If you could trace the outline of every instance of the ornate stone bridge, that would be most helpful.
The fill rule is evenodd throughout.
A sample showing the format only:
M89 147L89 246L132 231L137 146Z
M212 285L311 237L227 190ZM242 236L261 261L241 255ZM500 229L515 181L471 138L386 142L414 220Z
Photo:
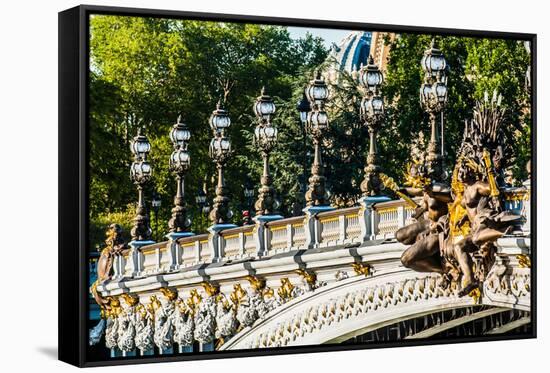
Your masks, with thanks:
M90 332L90 343L97 343L105 330L105 343L113 355L181 353L194 350L239 349L363 341L361 342L466 334L475 328L477 334L497 334L530 327L530 270L529 189L517 188L506 193L507 208L525 216L523 229L497 240L496 260L479 293L458 297L459 284L445 284L439 275L414 272L403 267L399 259L405 247L393 238L396 230L411 222L413 211L401 199L367 206L340 209L223 230L129 249L114 258L114 273L111 279L97 286L97 290L108 302L102 322Z

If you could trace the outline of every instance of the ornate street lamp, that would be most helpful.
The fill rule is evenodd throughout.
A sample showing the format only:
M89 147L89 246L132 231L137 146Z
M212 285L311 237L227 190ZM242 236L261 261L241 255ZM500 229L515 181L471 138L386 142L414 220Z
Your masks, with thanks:
M421 65L425 73L424 82L420 89L420 101L423 108L428 114L431 126L431 135L427 151L426 164L429 177L436 180L441 180L445 178L442 162L444 153L443 138L443 112L446 105L448 96L446 71L447 65L444 55L441 50L435 48L435 42L433 39L430 48L426 50L421 61ZM437 114L440 114L441 124L441 151L438 152L439 133L437 123Z
M305 93L312 107L312 111L308 113L306 121L306 129L312 138L315 150L314 157L308 189L306 193L306 204L308 207L317 206L326 206L328 203L328 195L325 185L324 168L322 162L322 155L321 146L324 133L329 126L328 116L324 108L324 106L329 94L328 88L319 71L314 78L309 84L305 91Z
M246 208L250 210L255 192L254 187L250 180L247 179L246 183L242 186L244 187L243 192L246 202Z
M195 198L195 200L201 212L204 213L204 209L207 204L206 201L206 196L207 198L205 191L201 188L200 187Z
M302 125L301 129L302 129L303 154L302 167L302 176L304 183L307 179L307 163L308 155L306 134L306 130L308 113L311 111L311 106L304 91L302 97L302 98L297 104L296 108L300 116L300 120ZM300 190L301 195L305 195L305 187Z
M168 223L170 234L172 236L178 236L189 235L188 229L191 224L191 220L187 218L186 209L184 198L184 181L185 173L190 169L190 157L187 150L188 144L191 134L186 124L181 122L181 116L179 116L176 124L174 124L170 132L170 138L173 144L174 148L169 161L169 170L175 174L177 183L177 191L174 200L174 205L171 218Z
M138 192L138 202L136 210L136 215L134 219L134 224L131 230L131 236L133 241L150 241L152 232L150 225L149 218L144 197L144 188L151 178L152 170L147 158L151 146L146 136L141 133L141 128L139 127L137 136L133 140L131 144L131 150L134 155L134 161L131 166L130 172L130 176L137 188Z
M377 134L384 119L384 103L382 98L379 94L379 90L383 80L383 76L378 67L374 62L373 56L369 56L368 65L362 68L360 74L360 84L365 88L366 93L362 100L360 108L360 115L364 125L368 128L370 145L367 160L367 164L364 170L365 174L364 179L360 186L364 197L380 195L381 190L383 187L379 176L381 168L378 164L377 143Z
M227 195L227 189L224 178L224 167L231 154L231 145L229 140L225 135L225 131L230 127L231 121L227 111L222 108L221 102L218 102L216 109L212 114L209 121L214 137L211 141L209 149L209 155L216 164L218 175L218 183L215 190L216 196L213 201L213 206L209 216L214 225L221 224L228 224L233 214L229 207L229 203L230 199Z
M159 194L155 191L154 191L152 195L151 203L151 207L155 214L155 230L154 234L156 237L154 238L157 238L159 229L158 224L158 215L162 202Z
M303 125L305 126L307 119L308 114L311 110L311 106L309 102L305 93L305 91L302 96L302 98L297 104L296 108L300 115L300 119Z
M245 204L244 208L242 212L242 219L243 225L247 225L252 224L251 208L252 206L253 200L255 193L254 186L248 178L243 186L243 192L245 199Z
M265 94L265 88L262 88L261 95L257 98L253 108L258 121L254 134L254 143L262 155L263 161L263 173L261 179L261 186L259 190L258 198L255 204L256 216L267 215L271 215L275 214L278 207L278 202L275 198L275 191L272 185L272 178L269 172L269 156L277 141L278 132L276 127L271 122L271 117L275 114L276 108L271 97Z

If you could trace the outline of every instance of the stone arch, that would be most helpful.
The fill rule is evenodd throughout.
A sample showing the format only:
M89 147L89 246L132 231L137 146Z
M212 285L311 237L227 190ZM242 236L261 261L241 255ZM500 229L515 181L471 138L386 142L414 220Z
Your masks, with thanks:
M477 305L486 305L512 309L528 310L530 308L517 302L517 297L508 303L503 298L495 305L487 296L477 300L471 297L457 297L458 290L440 286L440 276L433 274L420 274L404 269L393 272L369 277L354 277L320 288L299 297L269 313L266 317L238 333L220 349L224 350L306 345L316 345L326 343L337 343L372 330L402 321L440 311Z

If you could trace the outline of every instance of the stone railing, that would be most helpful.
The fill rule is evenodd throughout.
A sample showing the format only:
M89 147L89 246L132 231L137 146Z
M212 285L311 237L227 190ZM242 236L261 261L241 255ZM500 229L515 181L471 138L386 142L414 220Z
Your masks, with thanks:
M131 249L127 255L116 257L114 265L114 278L139 278L162 273L168 273L206 263L230 261L259 258L298 250L344 246L358 246L367 241L374 240L393 239L397 230L411 223L414 209L403 200L394 200L368 205L327 211L295 217L265 222L259 221L253 225L230 228L213 233L196 235ZM529 188L524 187L509 189L504 192L506 208L524 216L524 224L522 230L525 234L529 234L529 201Z

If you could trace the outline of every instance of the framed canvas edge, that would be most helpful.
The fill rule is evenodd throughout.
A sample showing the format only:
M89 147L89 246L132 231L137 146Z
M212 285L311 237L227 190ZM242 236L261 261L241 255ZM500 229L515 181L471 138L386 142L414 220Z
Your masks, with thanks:
M58 286L59 360L81 367L89 367L228 358L250 357L382 348L421 346L462 343L503 341L536 338L536 310L537 290L536 275L537 261L536 224L537 170L536 143L537 121L536 103L537 81L537 34L415 26L406 26L353 22L243 15L88 5L82 5L59 12L59 109L59 207ZM89 16L93 14L103 14L183 19L211 20L233 22L248 22L289 26L343 29L371 29L380 31L522 40L531 42L531 54L532 87L531 98L532 117L531 140L532 184L531 210L532 286L531 311L532 333L518 336L485 336L482 341L477 337L437 340L423 340L373 343L362 345L319 345L249 350L201 352L183 355L87 361L87 338L86 321L88 292L87 279L86 251L88 232L88 113ZM69 63L62 56L64 43L75 43L69 35L61 35L62 22L77 22L78 43L77 90L71 82L63 81L63 68L67 68ZM68 165L63 163L64 152L73 145L78 143L77 180L70 180L65 176L75 174L75 164ZM63 218L67 215L67 194L71 200L78 199L78 219L67 221ZM76 232L78 237L71 236L72 241L79 246L76 255L70 253L71 245L66 243L67 230L72 235ZM73 261L72 266L77 271L69 274L63 271L63 259ZM78 135L69 135L67 130L76 121L78 125ZM71 90L75 95L68 103L63 94ZM62 328L64 324L74 325L76 332ZM71 348L77 351L69 350L65 342L70 340L75 344ZM70 294L76 290L78 293L76 302ZM76 182L77 188L67 188L68 184ZM68 110L71 115L61 116L62 110ZM76 306L79 315L70 314Z

